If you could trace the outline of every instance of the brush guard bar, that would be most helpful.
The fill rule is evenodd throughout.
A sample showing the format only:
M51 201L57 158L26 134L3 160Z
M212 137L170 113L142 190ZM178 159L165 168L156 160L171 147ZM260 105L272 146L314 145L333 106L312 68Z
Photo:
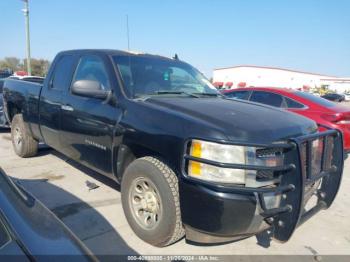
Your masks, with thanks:
M324 132L312 134L290 139L287 142L268 145L263 145L264 148L273 149L282 149L285 158L283 167L274 167L243 165L222 163L193 157L185 153L183 169L185 171L186 163L191 160L224 168L228 168L261 171L272 171L276 175L280 177L280 183L273 187L267 187L255 188L239 186L231 186L219 184L215 184L191 178L184 172L186 179L193 180L204 185L220 192L244 194L255 194L259 208L259 213L267 223L271 225L273 232L273 237L282 242L288 241L297 227L309 219L319 211L330 207L335 198L340 186L343 170L344 160L343 141L341 132L330 129ZM265 196L270 195L281 196L281 202L277 208L267 208ZM308 210L305 209L306 205L311 197L311 195L317 197L316 205ZM317 140L321 141L322 152L314 152L313 143ZM318 168L313 165L316 153L319 153L320 165ZM262 147L262 145L249 145L251 146Z

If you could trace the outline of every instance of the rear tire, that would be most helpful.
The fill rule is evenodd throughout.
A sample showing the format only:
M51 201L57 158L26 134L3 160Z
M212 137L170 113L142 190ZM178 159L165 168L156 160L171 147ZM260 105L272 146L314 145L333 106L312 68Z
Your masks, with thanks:
M133 161L127 168L123 176L121 188L121 195L124 212L129 224L137 236L146 242L157 247L162 247L170 245L182 238L186 234L182 225L178 189L178 179L174 172L163 162L156 158L150 157L145 157Z
M17 155L23 158L31 157L36 155L38 150L38 141L35 140L30 133L25 123L24 123L22 114L16 114L13 118L11 125L11 137L14 150Z

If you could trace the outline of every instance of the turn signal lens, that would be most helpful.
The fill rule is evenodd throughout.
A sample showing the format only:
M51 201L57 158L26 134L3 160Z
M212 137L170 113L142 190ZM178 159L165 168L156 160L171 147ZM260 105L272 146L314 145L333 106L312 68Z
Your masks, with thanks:
M189 171L191 172L189 172L191 176L193 176L197 177L201 175L201 166L199 162L191 161L189 163Z
M190 151L191 156L195 157L200 158L202 154L202 147L200 142L198 141L193 141L192 144L191 149L191 153Z

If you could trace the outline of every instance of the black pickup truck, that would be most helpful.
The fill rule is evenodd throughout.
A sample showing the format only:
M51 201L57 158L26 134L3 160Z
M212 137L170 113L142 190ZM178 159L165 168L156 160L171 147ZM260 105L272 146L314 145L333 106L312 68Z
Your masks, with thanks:
M121 183L121 193L123 208L127 219L134 232L143 240L156 246L170 245L185 236L190 241L205 243L220 243L244 238L269 230L275 239L286 242L298 226L320 210L326 209L332 204L340 185L344 162L342 134L334 130L319 133L315 123L300 116L262 105L223 98L204 76L187 63L158 56L110 50L76 50L61 52L56 56L43 85L9 80L4 83L4 108L11 125L14 150L20 157L30 157L36 154L41 141L71 158ZM311 196L317 200L313 206L308 206Z

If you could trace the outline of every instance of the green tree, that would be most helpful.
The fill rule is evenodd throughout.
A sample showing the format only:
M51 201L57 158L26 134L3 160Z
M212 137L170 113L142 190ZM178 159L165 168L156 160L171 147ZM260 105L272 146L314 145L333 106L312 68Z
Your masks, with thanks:
M0 60L0 70L4 70L9 69L15 72L16 71L27 71L27 66L26 68L27 61L28 60L24 59L22 64L21 59L14 57L5 57L4 59ZM32 57L31 62L32 75L39 76L46 76L47 73L50 65L50 61L43 59L37 59L33 58Z
M37 59L33 58L32 57L31 62L32 75L39 76L46 76L47 73L50 65L50 63L48 60L42 59ZM25 58L24 60L24 65L28 64L27 63L27 61Z
M21 70L22 66L20 62L20 59L15 57L6 57L2 60L0 60L0 69L10 69L14 71L16 71Z

